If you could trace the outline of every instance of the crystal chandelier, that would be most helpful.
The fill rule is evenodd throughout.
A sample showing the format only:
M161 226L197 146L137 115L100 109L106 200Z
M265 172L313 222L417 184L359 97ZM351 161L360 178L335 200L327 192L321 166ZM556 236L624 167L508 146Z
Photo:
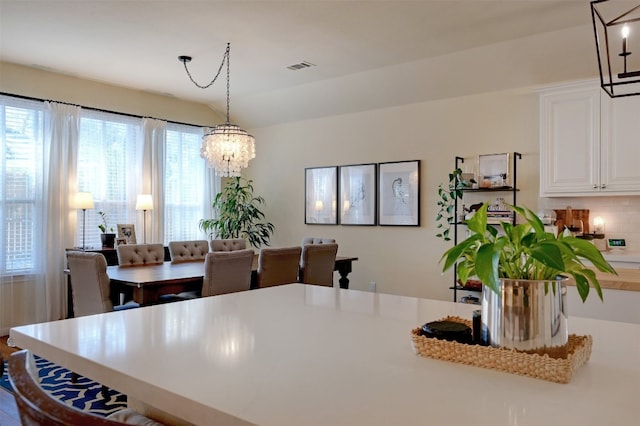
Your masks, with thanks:
M201 148L201 157L205 159L209 167L214 167L217 175L223 177L232 176L230 177L240 176L241 169L248 167L248 162L255 157L255 142L254 137L238 126L230 123L229 107L230 103L230 44L229 42L217 73L211 82L206 85L200 85L193 79L187 67L187 63L193 59L189 56L179 56L178 60L182 62L191 81L199 88L206 89L214 83L220 74L223 66L226 61L227 69L226 108L226 122L213 128L204 135Z

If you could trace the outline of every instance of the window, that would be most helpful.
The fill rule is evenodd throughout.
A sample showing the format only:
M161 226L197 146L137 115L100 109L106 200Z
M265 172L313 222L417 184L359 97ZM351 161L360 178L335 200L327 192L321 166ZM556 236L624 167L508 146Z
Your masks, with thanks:
M39 203L42 198L43 148L43 103L2 96L0 98L0 276L30 273L36 272L36 260L42 256L37 227L42 221Z
M170 241L201 239L203 234L199 231L199 222L202 218L206 173L205 161L200 157L200 151L202 131L199 127L167 123L166 137L164 185L165 190L164 199L165 205L164 220L164 227L165 245Z
M78 191L92 193L94 201L94 211L86 211L86 246L101 247L98 225L102 222L98 212L102 211L106 213L109 228L113 227L113 232L117 233L116 224L121 223L136 223L134 206L141 167L141 122L139 118L83 109L81 114L78 156ZM82 246L82 221L78 220L77 245Z

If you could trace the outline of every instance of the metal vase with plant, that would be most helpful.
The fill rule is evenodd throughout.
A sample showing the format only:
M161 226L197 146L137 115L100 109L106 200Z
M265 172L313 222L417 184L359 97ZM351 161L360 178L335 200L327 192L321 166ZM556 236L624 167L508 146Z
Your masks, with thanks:
M591 242L561 233L557 235L545 231L543 224L536 214L524 207L508 206L525 221L516 225L509 222L502 222L503 233L499 233L495 226L488 223L487 206L486 202L466 223L471 235L466 239L445 252L440 261L445 271L457 264L457 272L462 283L469 277L475 276L483 283L482 314L483 335L492 346L546 354L556 357L565 357L568 338L564 285L568 276L572 277L582 300L586 300L592 286L602 300L602 291L594 270L584 265L586 260L601 272L616 274L614 269Z
M439 210L436 219L438 231L436 236L446 241L451 241L450 233L451 228L457 219L455 209L455 203L456 199L462 199L463 195L463 189L470 186L471 183L475 183L475 180L465 181L462 177L463 171L458 168L449 173L449 181L446 188L442 182L438 187L438 195L440 198L437 203Z
M116 236L114 232L114 228L109 226L108 223L106 213L103 211L98 211L97 213L101 218L101 222L98 226L102 233L100 236L103 249L104 248L114 248L115 244L115 238ZM109 232L106 231L109 230Z
M200 229L208 234L210 238L242 238L247 240L251 246L258 248L262 245L270 245L269 240L274 231L274 224L262 221L265 217L260 207L266 203L262 196L254 196L252 181L240 177L236 177L228 180L222 192L217 194L213 203L213 207L218 217L214 219L202 219L199 224Z

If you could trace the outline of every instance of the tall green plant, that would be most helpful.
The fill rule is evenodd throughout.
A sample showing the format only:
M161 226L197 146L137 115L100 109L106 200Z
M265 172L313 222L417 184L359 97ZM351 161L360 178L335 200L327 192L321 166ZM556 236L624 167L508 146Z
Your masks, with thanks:
M269 240L274 231L273 223L263 221L265 216L260 207L266 203L263 197L253 195L253 190L252 180L237 177L228 180L222 192L217 194L212 206L219 216L215 219L202 219L199 224L200 229L208 234L210 238L242 238L247 240L251 246L258 248L263 245L270 245Z
M594 271L584 265L583 260L590 261L599 271L616 274L613 268L591 242L561 233L557 236L545 231L543 223L536 214L526 208L514 206L508 206L527 222L514 225L509 222L503 222L504 235L499 235L496 227L488 224L487 202L466 223L471 234L468 238L446 251L439 262L444 262L443 271L447 270L457 263L457 272L461 282L466 282L468 277L475 276L493 291L499 294L499 280L503 278L533 280L553 280L560 275L569 275L575 280L578 293L584 302L587 298L591 284L602 300L602 291Z

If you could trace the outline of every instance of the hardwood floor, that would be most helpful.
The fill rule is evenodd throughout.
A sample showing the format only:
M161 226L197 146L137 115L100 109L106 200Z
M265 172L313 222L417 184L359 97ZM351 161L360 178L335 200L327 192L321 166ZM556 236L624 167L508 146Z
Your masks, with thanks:
M5 426L20 426L21 424L18 413L16 404L13 395L2 388L0 388L0 425ZM0 353L5 360L9 357L11 353L20 349L16 348L10 348L7 344L7 340L8 336L2 336L0 339Z

